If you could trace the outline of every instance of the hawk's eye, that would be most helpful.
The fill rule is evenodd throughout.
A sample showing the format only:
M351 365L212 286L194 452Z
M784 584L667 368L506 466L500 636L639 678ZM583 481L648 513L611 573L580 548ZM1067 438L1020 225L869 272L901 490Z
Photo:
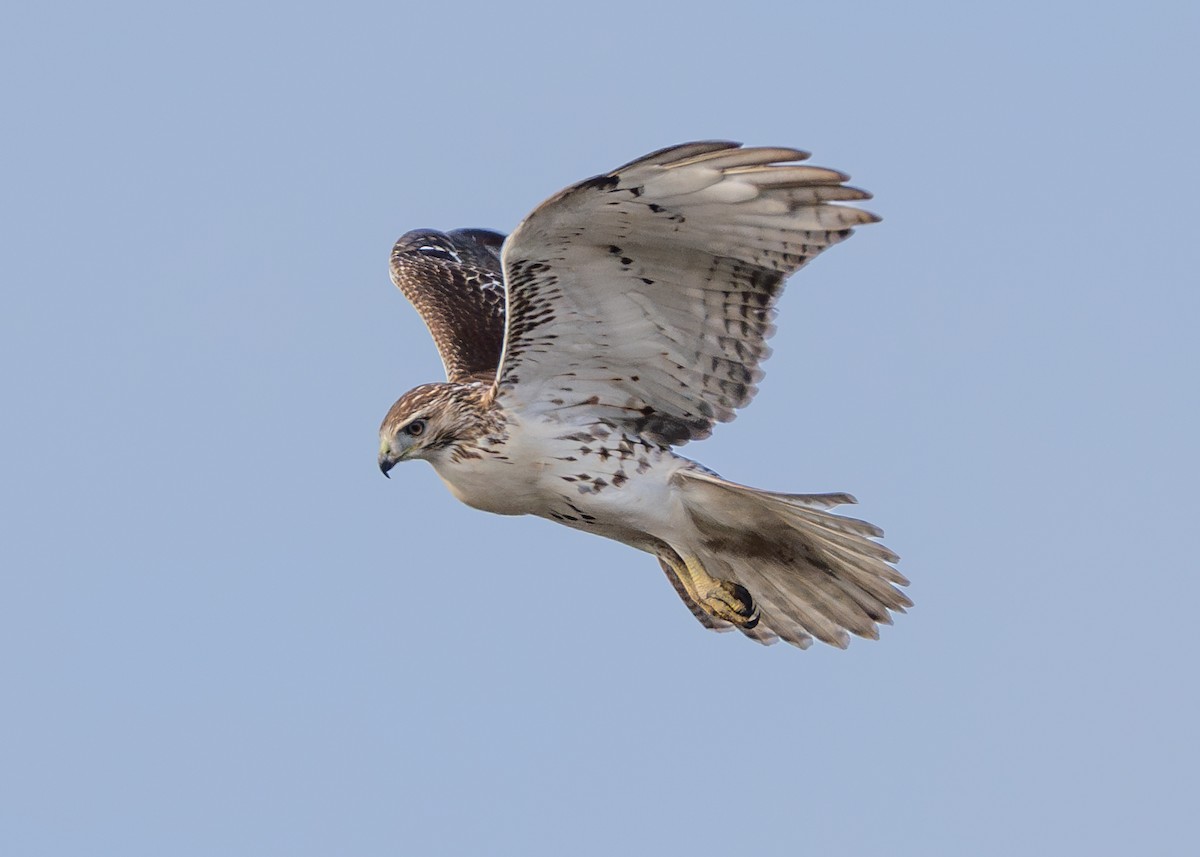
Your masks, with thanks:
M426 428L426 420L414 420L406 426L403 430L405 433L414 438L419 437L423 434Z

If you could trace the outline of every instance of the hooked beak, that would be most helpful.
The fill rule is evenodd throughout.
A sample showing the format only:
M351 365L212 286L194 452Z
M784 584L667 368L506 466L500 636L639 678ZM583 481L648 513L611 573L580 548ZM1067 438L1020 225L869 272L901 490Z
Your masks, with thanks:
M385 449L380 451L378 458L378 462L379 468L385 477L390 478L389 472L396 464L398 460L391 457L389 451Z

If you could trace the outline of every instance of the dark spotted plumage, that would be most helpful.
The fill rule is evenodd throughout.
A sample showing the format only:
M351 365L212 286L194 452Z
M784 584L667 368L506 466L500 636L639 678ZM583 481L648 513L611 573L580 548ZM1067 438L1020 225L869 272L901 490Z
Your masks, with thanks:
M566 189L539 206L509 237L482 230L417 230L402 237L392 252L392 277L430 327L449 381L419 386L396 402L381 426L379 464L386 474L399 460L429 460L455 496L473 507L501 514L534 514L655 554L675 590L706 628L735 629L761 643L781 639L804 648L815 638L844 647L850 633L876 638L879 625L910 605L892 552L876 542L877 527L826 511L854 499L845 494L805 495L771 493L738 485L675 453L672 447L705 437L753 399L762 377L777 301L788 276L875 216L838 202L868 199L837 171L795 164L807 154L786 148L742 148L730 142L702 142L667 148ZM607 581L600 587L609 603L619 603Z
M499 369L498 392L520 401L519 387L533 389L583 375L599 390L596 411L662 443L673 446L710 435L714 423L729 420L755 396L774 327L775 307L785 279L826 248L847 238L852 226L874 221L874 214L828 202L869 198L867 193L844 185L846 175L828 169L774 163L807 156L788 149L740 149L729 143L701 143L665 150L563 191L539 207L509 238L504 253L509 315L504 365ZM726 218L744 208L745 225L732 228Z

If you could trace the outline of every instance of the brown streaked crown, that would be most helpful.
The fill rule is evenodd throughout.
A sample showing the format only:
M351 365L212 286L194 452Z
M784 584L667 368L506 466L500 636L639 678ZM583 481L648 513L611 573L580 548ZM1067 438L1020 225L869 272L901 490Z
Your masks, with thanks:
M393 435L412 420L418 418L426 419L429 425L419 445L426 448L436 448L464 442L471 442L496 428L497 416L489 405L487 385L480 383L431 383L419 386L408 392L394 403L381 424L380 433L385 438Z

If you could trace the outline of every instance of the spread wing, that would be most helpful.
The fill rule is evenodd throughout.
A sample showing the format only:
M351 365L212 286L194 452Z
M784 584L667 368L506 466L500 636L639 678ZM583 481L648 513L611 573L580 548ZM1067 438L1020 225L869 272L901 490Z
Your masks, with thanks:
M498 365L503 345L505 303L500 251L505 236L492 231L477 229L460 229L445 233L429 229L409 231L396 242L391 255L391 276L394 283L417 310L433 336L449 381L459 382L481 373L492 378Z
M508 291L508 331L497 381L497 395L527 409L586 407L593 418L610 420L669 445L709 436L715 422L729 420L755 396L782 282L824 249L849 237L854 226L879 219L866 211L834 203L869 198L868 193L845 185L848 176L832 170L794 164L808 153L782 148L744 148L729 142L698 142L665 149L568 188L539 206L509 238L502 257Z

